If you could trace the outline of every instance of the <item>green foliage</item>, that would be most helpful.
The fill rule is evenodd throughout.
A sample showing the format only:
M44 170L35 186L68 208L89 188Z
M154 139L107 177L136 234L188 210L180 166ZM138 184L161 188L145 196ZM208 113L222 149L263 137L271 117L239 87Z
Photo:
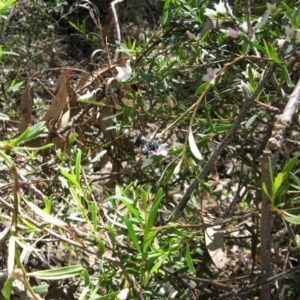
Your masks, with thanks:
M33 1L26 1L24 16L19 9L13 19L5 18L14 1L0 1L0 16L8 34L10 24L31 33L20 40L10 35L0 49L0 61L4 70L0 75L5 100L0 118L2 128L0 144L1 192L1 217L12 225L1 237L1 241L7 240L7 261L8 277L2 289L4 299L10 299L13 279L22 279L30 294L50 292L54 280L60 280L64 287L76 286L75 299L175 299L206 299L223 295L231 284L235 291L250 284L260 271L257 263L260 228L257 215L260 210L262 191L270 198L273 214L284 222L274 222L274 231L279 231L284 227L289 235L280 240L280 247L299 247L300 201L299 163L292 150L282 149L281 159L275 167L269 162L271 189L262 182L260 160L277 119L298 80L296 65L300 18L295 8L298 2L281 3L271 12L257 1L251 4L251 15L238 0L230 10L220 3L200 0L164 0L160 26L154 32L133 37L130 33L117 45L113 33L102 40L104 24L99 25L97 7L93 2L86 0L76 7L62 1ZM75 37L96 47L89 66L94 72L90 78L86 62L82 66L69 52L60 67L76 66L63 82L57 82L69 93L66 106L59 116L44 122L49 100L58 99L63 93L55 90L52 78L59 68L49 65L64 56L53 39L55 30L53 18L63 20L76 31ZM13 99L21 94L29 73L34 115L27 119L32 125L20 133L17 122L23 113ZM257 95L237 127L235 123L248 97L256 92L269 66L277 64L271 79ZM230 142L210 166L211 173L201 175L207 163L231 130L235 130ZM237 252L220 268L213 251L232 249ZM132 146L139 132L147 136L142 146ZM49 282L48 286L37 286L27 277L35 277ZM181 216L174 213L187 195L189 199ZM48 256L61 258L63 265L59 267L42 255L47 252ZM119 80L116 73L125 66L129 79ZM294 276L287 276L291 285L285 295L295 292ZM38 255L43 263L41 268L29 262ZM299 131L298 120L291 124L292 135ZM77 89L81 78L87 78L87 87ZM208 224L214 230L210 240L206 237ZM68 124L61 125L62 115L69 115ZM75 21L69 17L76 8L79 16ZM289 45L282 56L282 40ZM122 53L122 65L113 59ZM143 146L151 149L142 155Z

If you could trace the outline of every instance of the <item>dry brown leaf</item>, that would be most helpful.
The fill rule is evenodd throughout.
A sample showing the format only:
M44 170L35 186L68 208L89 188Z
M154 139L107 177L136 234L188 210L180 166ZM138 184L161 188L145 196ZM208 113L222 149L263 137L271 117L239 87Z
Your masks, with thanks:
M111 70L117 65L113 64L111 65L106 67L102 67L90 73L85 74L78 83L75 90L77 91L75 92L79 92L83 90L93 83L100 77L111 77Z
M70 119L70 111L69 106L63 113L61 117L59 119L56 125L56 130L58 130L64 127L69 123ZM62 136L61 135L53 138L52 143L54 143L55 146L59 148L63 148L66 139ZM67 134L68 133L64 134L67 135Z
M60 116L67 106L68 104L69 99L68 95L70 84L69 80L69 76L71 72L70 70L65 70L58 79L60 82L58 91L51 104L46 114L43 119L46 123L48 123L52 120L57 120L59 116Z
M205 240L207 249L212 259L212 260L218 269L223 269L227 262L227 256L225 250L224 235L222 229L221 231L221 226L212 226L214 227L210 227L205 230Z
M24 132L28 127L30 123L31 119L32 110L33 98L33 89L27 84L24 92L21 98L20 109L20 122L18 131L20 134Z

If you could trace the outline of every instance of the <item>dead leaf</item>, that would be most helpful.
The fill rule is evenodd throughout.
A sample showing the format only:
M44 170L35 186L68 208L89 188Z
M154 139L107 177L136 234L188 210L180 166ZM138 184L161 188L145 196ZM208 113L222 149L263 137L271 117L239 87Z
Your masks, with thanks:
M225 250L224 235L220 225L216 226L210 227L205 230L205 240L207 249L212 259L212 260L218 269L223 269L227 262L227 256Z
M52 120L57 120L66 107L68 103L69 99L68 95L70 83L69 80L69 76L71 72L71 70L65 70L61 76L59 76L58 80L60 80L59 87L58 91L51 104L46 114L43 119L46 123L48 123Z
M92 84L94 84L97 79L98 81L99 77L111 77L111 71L116 65L117 64L113 64L111 65L106 67L102 67L90 73L85 74L78 83L75 90L77 91L75 92L79 92L83 90ZM110 76L105 76L108 75Z

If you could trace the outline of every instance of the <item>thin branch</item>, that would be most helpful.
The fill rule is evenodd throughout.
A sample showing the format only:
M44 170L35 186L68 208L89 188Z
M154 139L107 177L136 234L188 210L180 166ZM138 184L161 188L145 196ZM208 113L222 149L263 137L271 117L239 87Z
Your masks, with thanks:
M300 101L300 80L299 80L293 91L283 112L278 118L274 126L271 137L268 141L266 148L263 152L262 165L262 181L265 185L269 195L272 195L272 187L273 183L271 181L270 172L274 174L280 151L283 147L286 139L285 134L286 130L291 122L293 116ZM273 206L268 196L263 189L262 195L261 226L261 262L262 282L266 281L271 276L271 263L270 259L271 255L271 248L272 238L271 234L273 215L272 210ZM261 298L266 300L271 299L270 285L265 285L262 289Z
M213 165L219 156L222 152L229 144L235 136L237 130L244 119L246 115L249 110L254 104L255 100L263 89L268 83L277 65L276 63L273 63L262 79L259 85L253 94L247 97L246 98L238 116L237 117L231 129L218 148L213 154L208 161L199 175L199 179L202 180L208 175ZM174 212L174 216L168 220L170 221L175 219L182 214L192 194L199 186L199 183L196 179L188 188L185 194L180 201Z

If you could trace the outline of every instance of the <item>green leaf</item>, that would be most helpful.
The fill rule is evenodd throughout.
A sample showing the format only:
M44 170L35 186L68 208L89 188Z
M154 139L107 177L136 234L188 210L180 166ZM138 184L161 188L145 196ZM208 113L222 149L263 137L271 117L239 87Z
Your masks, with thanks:
M278 190L279 190L283 182L285 181L287 174L285 173L279 172L281 173L278 173L272 186L272 193L273 191L272 197L275 198L276 198Z
M251 66L250 65L246 67L247 69L248 76L249 80L251 86L254 86L255 85L254 80L254 78Z
M296 207L296 208L285 209L285 211L291 214L295 215L299 215L300 213L300 207Z
M144 239L143 246L143 253L147 253L146 252L148 248L152 243L154 239L157 236L157 232L155 231L150 231L150 233L146 236L148 237Z
M264 43L267 53L268 57L273 59L275 63L282 64L282 62L277 55L273 47L270 45L264 40L263 39Z
M215 126L214 125L211 119L209 110L209 106L208 106L205 98L205 103L204 108L205 118L210 129L210 132L216 132Z
M48 284L44 282L44 283L41 284L37 286L32 287L32 289L34 292L35 293L39 295L44 295L48 293L49 286Z
M210 84L210 82L206 82L202 84L201 84L196 91L195 94L197 96L201 94L203 90L205 90Z
M285 222L287 221L283 219L283 222L285 226L290 237L296 246L299 248L300 244L297 243L296 238L294 232L289 223Z
M32 139L36 137L44 131L46 127L44 126L45 124L45 122L39 122L37 124L30 128L30 127L25 130L18 138L9 141L14 145L19 144L19 143L27 141Z
M190 271L194 272L195 270L192 260L189 247L189 245L187 242L186 247L185 258L188 265Z
M297 225L299 225L300 223L300 216L296 216L287 212L288 211L283 210L282 218L289 222L290 223Z
M161 266L164 262L166 258L166 255L163 255L159 257L157 263L154 265L150 271L150 274L156 273L157 271Z
M141 212L133 207L129 202L127 198L121 196L117 197L124 203L127 208L132 214L132 215L136 217L140 224L144 223L143 222L140 216L141 214Z
M250 44L258 50L264 53L266 53L266 49L260 45L252 41L250 41Z
M15 267L15 256L16 238L13 234L11 237L10 235L8 246L8 252L7 265L7 269L8 275L10 275Z
M10 157L4 153L4 152L0 150L0 158L1 158L5 161L6 161L7 164L11 166L13 163ZM1 144L0 142L0 146L1 148Z
M288 87L291 88L294 86L292 82L291 78L287 69L286 66L281 67L283 68L283 73L285 81Z
M75 169L76 180L79 184L80 182L80 176L81 160L81 155L82 153L80 149L78 149L77 152L76 156Z
M126 216L124 216L124 221L126 225L129 235L130 238L134 245L136 250L140 253L142 253L141 248L139 244L137 236L133 227L133 225L130 219Z
M256 113L255 115L254 115L246 122L245 127L248 131L249 129L255 120L258 116Z
M153 203L145 225L144 235L144 239L147 239L149 233L153 225L156 218L158 209L160 205L161 201L163 197L163 192L162 188L160 188L157 193L153 201Z
M268 197L271 201L271 203L272 201L273 203L272 198L269 193L265 183L262 183L263 190L264 192Z
M87 299L86 298L86 296L90 290L90 279L89 274L85 268L82 272L83 282L83 288L81 293L78 299L81 300Z
M22 197L23 201L28 205L37 216L41 217L43 221L59 227L66 227L67 225L66 223L59 219L47 213L43 210L41 209L32 202L31 201L27 201L24 197Z
M221 125L216 125L215 128L217 132L229 131L232 127L232 124L219 124Z
M98 220L97 216L98 218L97 213L98 213L97 210L97 204L94 202L92 202L91 205L91 214L93 227L95 232L97 232L97 218Z
M9 116L5 115L7 114L0 113L0 120L10 120Z
M164 3L162 18L162 25L165 25L167 22L169 15L169 8L170 0L165 0Z
M192 128L189 129L189 134L188 139L190 148L192 153L198 160L202 160L203 159L202 155L199 150L194 139L193 135Z
M295 165L297 161L297 157L294 157L287 162L289 163L287 163L282 171L284 173L285 173L289 174Z
M20 56L18 53L10 51L0 51L0 55L4 54L7 55L11 55Z
M29 273L25 274L28 276L46 280L59 280L69 278L75 276L79 276L84 269L81 265L72 265L74 266L70 266L59 268L46 270Z
M281 1L281 4L287 12L289 14L293 13L292 12L292 11L287 4L283 1L282 3Z
M72 174L69 173L65 171L61 168L60 171L62 175L66 178L72 183L73 183L73 185L79 189L81 189L80 183L76 180L76 177Z
M5 300L9 300L11 299L10 295L11 297L12 284L14 280L13 278L9 277L6 281L2 289L2 291L1 291L3 296Z

